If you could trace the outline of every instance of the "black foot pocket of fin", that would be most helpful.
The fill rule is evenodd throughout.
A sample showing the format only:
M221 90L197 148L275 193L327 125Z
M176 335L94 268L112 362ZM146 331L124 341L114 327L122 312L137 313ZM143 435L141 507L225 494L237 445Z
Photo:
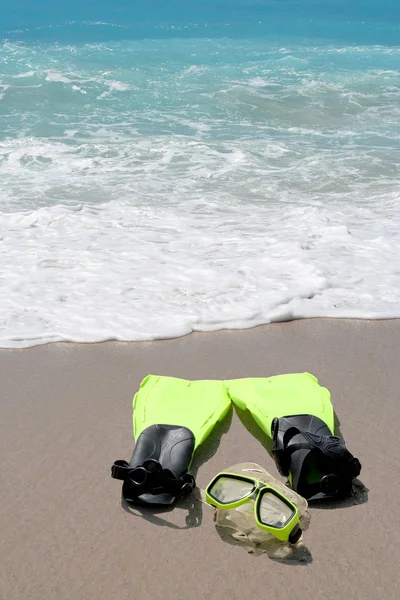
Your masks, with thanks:
M312 415L295 415L274 420L272 433L273 437L273 453L278 469L281 474L290 478L291 487L298 493L307 499L319 494L331 497L345 497L351 495L353 479L359 475L361 470L361 464L346 448L344 440L331 434L330 430L322 420Z
M124 481L122 491L125 501L143 504L152 504L171 505L179 498L189 495L195 486L195 478L188 472L195 446L195 439L193 434L188 428L170 425L152 425L144 430L138 439L130 462L119 460L115 462L111 469L111 477Z

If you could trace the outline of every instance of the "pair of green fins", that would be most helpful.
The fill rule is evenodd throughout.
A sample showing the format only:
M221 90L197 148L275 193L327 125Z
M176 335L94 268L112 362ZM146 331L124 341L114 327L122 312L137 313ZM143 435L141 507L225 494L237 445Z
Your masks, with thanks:
M361 468L359 461L347 450L343 439L335 436L334 413L329 391L320 385L315 377L307 372L262 378L246 378L226 381L210 380L190 381L173 377L149 375L142 382L133 400L133 425L135 448L130 462L119 460L114 463L111 473L112 477L123 481L122 494L126 501L143 504L172 504L178 499L188 495L195 487L195 480L190 468L196 450L207 438L218 422L222 421L233 404L243 411L247 410L270 441L273 456L280 474L287 477L290 487L307 500L321 494L330 497L345 497L351 494L353 479L359 475Z

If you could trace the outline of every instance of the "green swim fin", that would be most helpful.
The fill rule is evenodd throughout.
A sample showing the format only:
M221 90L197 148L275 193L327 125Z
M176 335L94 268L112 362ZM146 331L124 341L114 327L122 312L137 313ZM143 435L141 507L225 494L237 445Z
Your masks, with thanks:
M326 496L348 496L351 492L353 479L359 475L361 468L359 461L347 450L343 439L334 435L334 413L329 391L320 385L315 377L308 373L300 373L274 376L269 378L251 378L226 381L226 385L231 399L240 409L249 411L259 426L272 442L272 453L280 473L287 477L292 488L308 500L320 493Z
M149 504L172 504L177 498L187 495L195 486L195 479L189 471L195 451L208 436L217 423L223 419L230 409L231 403L223 382L207 380L191 381L172 377L148 375L142 382L133 400L133 431L136 442L131 461L116 461L112 468L111 477L124 481L122 493L127 501Z

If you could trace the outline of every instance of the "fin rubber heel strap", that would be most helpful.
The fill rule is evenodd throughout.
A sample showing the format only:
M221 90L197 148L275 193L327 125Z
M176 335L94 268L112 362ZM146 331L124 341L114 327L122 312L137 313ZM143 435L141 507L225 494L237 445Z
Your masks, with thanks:
M320 482L307 484L308 491L307 498L320 492L329 495L345 495L350 492L352 480L361 473L361 463L347 449L343 439L335 436L320 435L303 431L292 425L285 432L279 431L278 426L275 430L275 439L273 451L279 471L283 476L289 476L292 454L300 450L307 450L311 452L318 451L327 458L332 466L333 472L323 476ZM294 436L301 436L304 441L295 443L291 441Z
M140 466L130 467L128 462L124 460L115 461L114 465L111 468L111 478L118 479L124 481L123 492L126 500L133 500L146 493L156 494L161 493L165 493L172 494L177 497L182 497L188 495L195 487L195 478L191 473L187 473L178 478L168 469L163 469L159 462L154 459L149 459Z

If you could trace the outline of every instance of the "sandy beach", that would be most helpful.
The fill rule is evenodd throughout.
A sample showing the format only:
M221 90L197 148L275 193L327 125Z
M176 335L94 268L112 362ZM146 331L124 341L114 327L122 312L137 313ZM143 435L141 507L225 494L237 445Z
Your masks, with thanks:
M399 511L398 455L400 451L398 427L400 413L399 392L400 320L372 321L314 319L266 326L248 330L194 334L173 340L141 343L51 344L24 350L0 350L1 396L0 442L2 461L1 488L0 597L5 600L94 600L231 598L320 599L397 599L400 595L400 577L397 562ZM360 480L368 490L366 501L334 508L311 507L312 522L303 539L311 555L305 563L283 564L223 542L214 528L212 510L198 502L166 512L142 513L121 505L121 483L110 478L110 468L115 459L129 459L133 448L131 404L133 395L147 373L170 375L191 379L261 376L308 371L330 390L348 448L363 464ZM233 411L232 422L221 428L222 436L203 448L198 459L197 486L204 487L216 472L236 462L255 461L279 476L273 463L258 439L251 436Z

